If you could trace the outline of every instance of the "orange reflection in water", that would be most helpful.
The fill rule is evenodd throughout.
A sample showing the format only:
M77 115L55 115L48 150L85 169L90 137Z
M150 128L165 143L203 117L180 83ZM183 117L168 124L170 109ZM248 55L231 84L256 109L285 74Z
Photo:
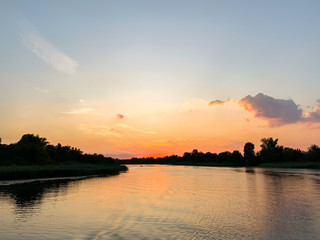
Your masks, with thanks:
M193 167L153 165L135 165L129 167L129 171L118 176L103 178L95 178L58 185L45 186L39 189L39 182L30 189L16 192L12 191L11 201L0 197L0 216L7 216L1 219L3 223L0 227L1 239L28 239L28 236L37 236L33 239L45 239L49 232L52 239L198 239L315 239L319 236L320 202L318 173L293 171L287 173L276 170L270 170L235 168ZM35 191L34 196L19 197L19 194L31 192ZM39 190L41 194L35 192Z

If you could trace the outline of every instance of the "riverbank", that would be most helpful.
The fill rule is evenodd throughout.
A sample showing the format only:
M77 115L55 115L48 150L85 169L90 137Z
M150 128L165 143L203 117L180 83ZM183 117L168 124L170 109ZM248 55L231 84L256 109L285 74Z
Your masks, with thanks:
M117 164L90 164L74 163L69 164L65 164L47 165L39 166L41 165L33 165L23 166L19 165L7 166L0 166L0 180L15 180L30 179L41 178L64 177L89 176L90 175L116 175L123 171L129 169L125 166Z
M320 169L320 163L316 162L281 162L277 163L264 163L257 166L257 167L266 168L295 168L312 169Z
M195 162L180 162L176 163L158 163L156 164L163 165L167 165L188 166L193 166L214 167L236 167L234 168L243 167L248 167L269 168L288 168L307 169L320 169L320 163L314 162L283 162L275 163L275 162L259 164L260 165L255 166L235 165L231 163L207 163L201 162L203 163ZM135 163L129 164L131 163L126 163L126 165L143 165L154 164L152 163L145 163L141 164Z
M266 163L260 164L256 166L249 166L237 165L225 163L180 163L170 164L172 165L176 165L193 166L222 167L250 167L269 168L283 168L312 169L320 169L320 163L314 162L277 162L279 163L273 162L269 162L271 163Z
M203 166L222 167L250 167L269 168L293 168L312 169L320 169L320 163L314 162L269 162L271 163L266 163L260 164L256 166L249 166L237 165L225 163L183 163L171 164L173 165L177 165L196 166Z

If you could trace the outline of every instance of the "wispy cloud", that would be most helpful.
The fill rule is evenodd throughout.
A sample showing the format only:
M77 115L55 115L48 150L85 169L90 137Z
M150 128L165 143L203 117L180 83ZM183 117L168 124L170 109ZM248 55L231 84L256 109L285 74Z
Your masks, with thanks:
M41 35L41 34L31 27L30 27L22 34L22 38L24 42L32 51L35 55L41 59L48 65L57 71L68 74L76 74L76 68L78 67L78 63L70 57L61 51Z
M66 112L63 113L70 114L76 114L74 115L80 114L84 114L91 113L95 110L94 109L86 107L81 108L77 109L76 109Z
M155 132L154 131L150 131L137 128L127 124L119 124L121 123L117 124L117 126L123 128L128 129L133 131L138 132L149 134L155 134Z
M76 115L81 114L85 114L94 113L95 111L96 110L90 107L88 107L88 105L86 101L82 99L79 100L81 106L78 108L65 112L62 113L69 114L74 114Z
M98 126L92 126L84 124L80 124L78 127L78 129L88 133L90 133L103 136L111 136L119 138L122 136L120 133L113 128L104 125Z

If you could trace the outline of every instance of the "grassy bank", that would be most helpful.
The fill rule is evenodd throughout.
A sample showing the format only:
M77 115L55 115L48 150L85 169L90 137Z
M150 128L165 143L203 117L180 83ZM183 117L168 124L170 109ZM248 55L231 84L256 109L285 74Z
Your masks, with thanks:
M0 180L10 180L31 179L40 178L63 177L85 176L90 175L117 175L122 171L126 171L128 167L115 164L87 164L76 163L72 164L47 165L41 166L37 165L25 166L0 166Z
M298 168L315 169L320 169L320 163L316 162L281 162L277 163L265 163L258 165L258 167L267 168Z
M320 169L320 163L314 162L289 162L269 163L265 163L255 166L251 166L237 165L230 163L210 163L200 162L202 163L196 162L178 162L176 163L157 163L155 164L169 165L190 166L194 166L215 167L249 167L270 168L294 168L315 169ZM154 163L144 163L140 164L136 163L129 164L131 163L125 163L128 165L146 165L150 164L152 165Z
M204 166L221 167L239 167L239 165L235 165L231 163L220 163L204 162L180 162L176 163L169 164L171 165L176 165L193 166Z
M315 169L320 169L320 163L316 162L279 162L277 163L272 162L268 163L264 163L257 166L255 167L266 168L296 168ZM178 165L197 166L204 166L223 167L250 167L252 166L247 166L235 165L231 163L192 163L188 162L186 163L175 163L172 165Z
M231 163L192 163L186 162L188 163L175 163L171 165L177 165L196 166L203 166L222 167L250 167L269 168L295 168L314 169L320 169L320 163L314 162L292 162L266 163L261 164L257 166L247 166L235 165Z

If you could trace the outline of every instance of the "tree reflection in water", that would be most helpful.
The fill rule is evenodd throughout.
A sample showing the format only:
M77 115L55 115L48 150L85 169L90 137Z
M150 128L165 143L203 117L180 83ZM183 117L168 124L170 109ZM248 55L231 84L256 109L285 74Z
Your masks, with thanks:
M48 180L46 181L39 181L17 184L8 185L4 185L0 186L0 197L8 201L12 202L15 207L15 213L19 215L30 215L35 211L40 208L42 201L47 194L51 194L54 196L62 195L66 195L68 190L70 189L70 185L74 186L77 185L76 180Z

